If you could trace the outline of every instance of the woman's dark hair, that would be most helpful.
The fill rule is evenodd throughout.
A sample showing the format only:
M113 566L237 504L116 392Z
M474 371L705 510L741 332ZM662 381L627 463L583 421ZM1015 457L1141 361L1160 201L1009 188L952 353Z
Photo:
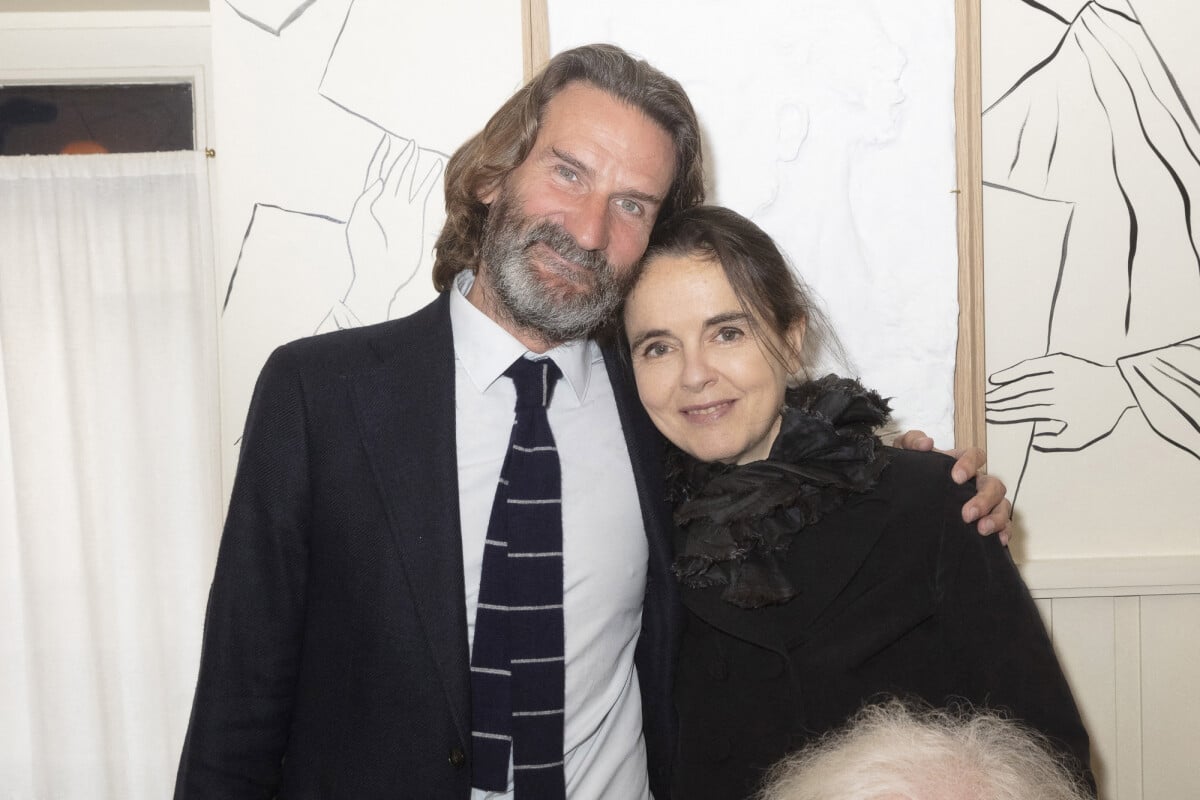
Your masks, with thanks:
M772 336L764 336L759 329L759 339L782 364L799 363L799 371L792 376L794 381L813 379L826 359L845 372L850 366L844 350L812 291L792 268L770 236L751 220L729 209L716 206L696 206L680 212L662 223L654 233L641 264L642 268L659 256L702 257L720 265L742 307L750 316L752 325L765 324ZM798 323L806 326L801 352L794 352L788 334Z
M692 104L679 83L645 62L634 58L616 45L592 44L559 53L492 116L483 130L464 143L448 161L445 173L446 221L435 246L434 285L440 292L450 287L457 273L478 266L480 241L489 208L478 198L502 183L509 173L524 161L532 149L548 102L570 83L578 81L591 85L644 113L671 136L675 152L674 178L658 214L660 220L704 200L704 182L700 130Z

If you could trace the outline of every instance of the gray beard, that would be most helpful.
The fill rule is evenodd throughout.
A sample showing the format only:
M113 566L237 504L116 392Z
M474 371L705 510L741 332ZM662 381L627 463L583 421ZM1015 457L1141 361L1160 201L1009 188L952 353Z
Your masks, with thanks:
M546 221L534 223L522 215L512 194L503 188L490 209L481 240L481 256L486 266L490 288L498 302L498 310L519 327L535 332L549 342L559 343L587 337L611 318L619 305L627 287L601 253L580 248L571 235L559 225ZM587 270L592 278L592 287L587 287L581 281L577 292L554 291L540 280L530 257L530 249L539 244L548 247L562 258Z

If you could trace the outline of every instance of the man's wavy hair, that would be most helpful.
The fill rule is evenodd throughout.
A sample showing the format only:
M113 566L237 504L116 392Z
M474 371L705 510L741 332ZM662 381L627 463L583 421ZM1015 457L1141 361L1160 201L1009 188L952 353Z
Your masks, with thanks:
M704 182L699 124L690 101L679 83L642 60L635 59L619 47L607 44L591 44L556 54L533 79L511 97L490 119L484 129L461 146L448 161L445 173L446 222L437 240L432 280L438 291L447 290L460 270L476 268L488 207L478 198L500 184L531 153L547 103L568 84L578 81L592 85L645 113L670 135L675 149L675 175L658 215L659 220L704 201Z

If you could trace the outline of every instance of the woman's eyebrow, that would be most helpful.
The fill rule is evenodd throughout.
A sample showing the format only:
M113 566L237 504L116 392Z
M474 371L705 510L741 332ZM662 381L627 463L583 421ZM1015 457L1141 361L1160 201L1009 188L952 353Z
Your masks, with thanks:
M749 314L743 311L728 311L713 316L704 321L705 328L732 322L743 322L748 323L750 319Z
M630 350L636 350L646 341L653 338L670 335L670 331L666 329L652 329L643 332L630 341Z
M715 315L705 320L703 324L704 329L733 322L749 323L750 315L742 311L727 311ZM663 328L645 330L629 341L631 350L635 350L648 340L654 338L673 335L670 330Z

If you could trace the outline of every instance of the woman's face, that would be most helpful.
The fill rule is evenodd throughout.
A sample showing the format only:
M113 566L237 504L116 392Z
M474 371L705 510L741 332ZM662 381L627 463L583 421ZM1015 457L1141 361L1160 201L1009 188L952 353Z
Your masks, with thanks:
M659 430L677 446L699 460L742 464L766 458L779 429L788 370L759 339L719 263L699 256L660 255L649 262L626 301L624 320L640 399ZM791 336L794 352L799 352L801 330ZM760 321L757 328L765 332L768 327Z

